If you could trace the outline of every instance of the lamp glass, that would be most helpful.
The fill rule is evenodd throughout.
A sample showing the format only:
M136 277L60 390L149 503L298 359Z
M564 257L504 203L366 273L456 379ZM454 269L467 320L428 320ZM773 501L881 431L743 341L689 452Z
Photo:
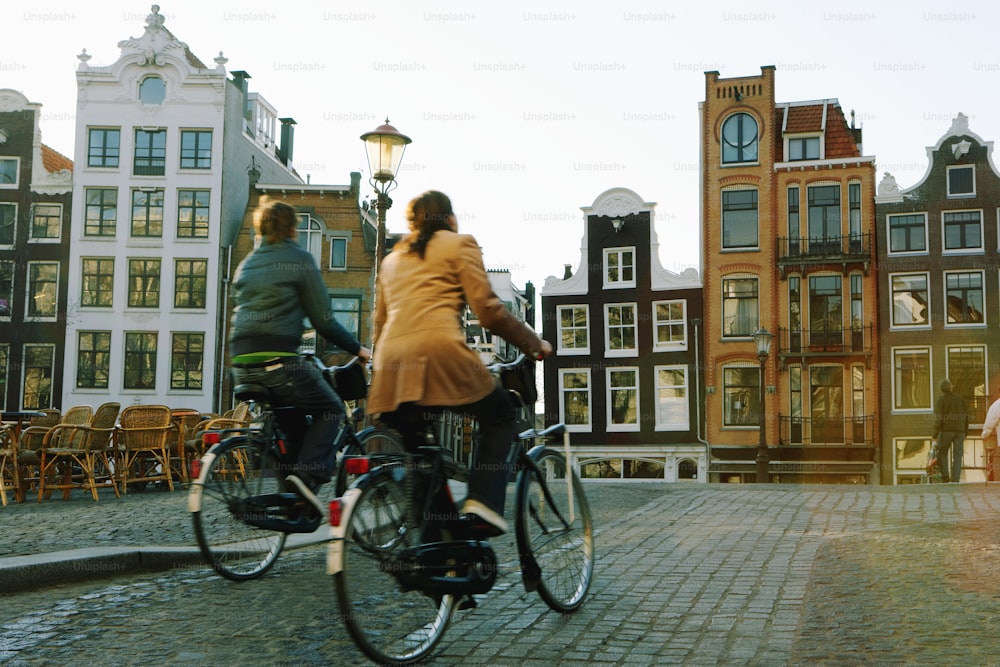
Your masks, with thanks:
M773 336L770 332L763 328L759 328L753 335L758 357L765 357L769 355Z

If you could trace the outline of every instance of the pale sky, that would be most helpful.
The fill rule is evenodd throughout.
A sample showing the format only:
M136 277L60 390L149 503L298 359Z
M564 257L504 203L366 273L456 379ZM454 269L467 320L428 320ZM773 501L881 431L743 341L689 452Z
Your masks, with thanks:
M350 171L363 172L363 192L370 192L364 147L359 137L388 119L413 141L405 155L388 219L389 232L405 232L405 202L427 189L440 189L453 198L461 229L480 240L488 266L509 268L517 287L530 280L541 293L546 276L561 276L564 263L578 267L583 229L581 210L609 188L626 187L654 203L663 265L674 272L699 266L699 103L704 97L704 71L716 70L725 78L759 74L762 65L776 66L776 102L837 98L864 130L863 154L876 157L878 174L889 170L903 189L917 184L927 168L926 149L945 135L958 112L967 114L971 131L987 141L1000 140L1000 50L996 49L1000 10L995 0L941 2L872 0L865 2L684 2L641 0L554 2L540 0L407 2L394 0L372 3L308 0L290 2L165 0L159 7L167 28L209 66L222 50L229 71L249 71L251 88L297 124L293 164L315 184L348 184ZM60 0L0 5L0 88L14 88L42 106L42 141L73 159L77 55L86 48L93 66L111 65L119 56L118 41L141 35L151 3L110 1L100 6Z

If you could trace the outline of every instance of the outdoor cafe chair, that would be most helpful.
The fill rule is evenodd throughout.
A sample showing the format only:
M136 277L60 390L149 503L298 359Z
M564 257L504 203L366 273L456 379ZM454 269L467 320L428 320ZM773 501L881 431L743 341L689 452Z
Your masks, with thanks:
M122 409L116 432L116 469L122 492L127 493L129 485L144 487L147 482L165 482L169 490L174 490L170 461L171 436L176 434L170 407L163 405L132 405Z
M120 404L116 402L107 402L99 406L86 424L61 423L51 428L43 439L41 454L38 490L38 501L49 497L53 489L63 489L63 499L68 498L72 489L88 489L95 500L99 500L97 484L98 477L109 482L117 497L120 493L113 479L110 456L115 424L119 414Z

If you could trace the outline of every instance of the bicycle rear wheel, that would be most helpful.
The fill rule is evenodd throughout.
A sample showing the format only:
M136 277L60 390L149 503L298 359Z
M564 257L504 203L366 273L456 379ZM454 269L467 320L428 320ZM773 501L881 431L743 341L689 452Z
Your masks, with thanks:
M334 582L343 620L354 641L367 656L379 664L405 665L418 661L432 651L444 634L454 609L454 595L434 595L403 587L397 577L405 567L399 557L402 551L419 545L419 527L415 524L403 466L390 464L382 467L357 482L350 494L356 494L344 527L339 570L334 573Z
M343 457L369 454L377 457L383 455L387 457L396 455L403 456L406 451L399 435L395 432L380 428L368 427L348 438L347 443L343 449L343 456L339 461L343 462ZM357 475L349 474L341 463L336 470L334 490L336 497L342 497L344 493L356 479Z
M259 577L271 568L284 546L286 534L253 526L244 521L256 512L262 517L267 511L267 505L253 500L265 495L279 493L279 483L267 443L247 437L234 437L214 446L203 458L199 478L191 484L188 501L198 543L203 555L216 572L230 580L241 581Z
M553 610L565 613L575 611L582 603L591 584L594 561L594 540L591 513L579 479L572 470L568 470L563 456L552 449L543 448L528 454L534 460L534 467L526 466L518 479L516 508L517 512L515 528L519 552L523 555L530 554L541 568L538 591L544 602ZM570 493L572 483L572 499Z

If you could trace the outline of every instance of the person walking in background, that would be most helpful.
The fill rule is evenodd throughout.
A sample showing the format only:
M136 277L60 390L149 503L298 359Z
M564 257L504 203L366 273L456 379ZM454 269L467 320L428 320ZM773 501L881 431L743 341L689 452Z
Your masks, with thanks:
M953 386L949 379L945 378L939 384L941 395L937 400L934 413L934 437L937 442L937 455L943 472L943 481L959 482L961 477L965 438L968 426L968 410L965 400L953 392Z
M986 452L987 460L987 481L1000 481L1000 458L998 448L997 430L1000 425L1000 399L996 399L990 406L985 418L981 434Z

